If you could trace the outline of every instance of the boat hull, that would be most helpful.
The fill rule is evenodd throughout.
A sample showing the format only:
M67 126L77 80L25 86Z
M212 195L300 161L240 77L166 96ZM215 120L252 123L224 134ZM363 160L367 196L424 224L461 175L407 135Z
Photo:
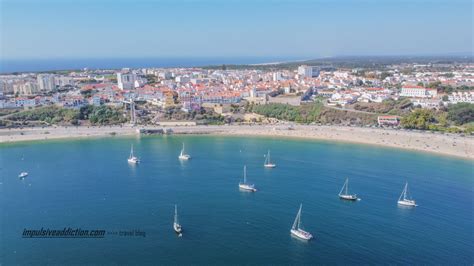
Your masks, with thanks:
M356 195L339 195L339 197L340 199L354 201L358 199Z
M126 161L128 161L128 163L134 164L138 164L139 163L139 159L135 157L131 158L130 158Z
M414 207L418 206L414 200L399 200L398 203L399 205L406 206Z
M249 185L243 184L239 184L239 189L246 191L252 192L256 192L258 190L254 187Z
M21 179L23 179L28 176L28 173L21 173L18 177Z
M277 166L274 164L264 164L264 167L267 168L274 168Z
M291 235L303 240L309 240L313 238L313 237L310 233L300 229L291 229L290 231Z
M178 224L174 223L173 226L174 231L178 234L181 234L182 232L182 227Z
M178 158L181 160L188 160L192 158L188 155L180 155Z

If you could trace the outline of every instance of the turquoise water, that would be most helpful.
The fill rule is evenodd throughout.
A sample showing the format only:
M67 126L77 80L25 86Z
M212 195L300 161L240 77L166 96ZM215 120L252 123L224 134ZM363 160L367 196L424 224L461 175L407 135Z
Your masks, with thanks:
M198 136L173 136L169 137L112 138L20 144L0 146L0 203L1 209L0 262L6 264L192 264L376 264L380 263L419 264L459 264L472 265L474 261L473 216L474 177L472 161L378 147L324 142L277 139ZM114 231L141 230L147 237L107 235L101 239L21 239L23 228L36 229L42 228L61 229L65 227ZM304 203L302 219L305 229L316 237L313 241L305 242L291 237L289 232L300 203ZM399 208L396 202L407 179L418 208ZM350 190L363 198L357 202L340 201L337 195L346 177L350 177ZM258 189L256 193L239 192L238 186L244 164L247 165L248 181L255 184ZM175 202L178 206L184 233L179 239L171 228ZM132 142L142 162L139 166L130 166L126 160ZM193 159L182 163L176 159L183 141ZM264 169L262 165L267 149L271 149L272 158L277 165L276 169ZM31 175L20 181L17 176L24 169Z

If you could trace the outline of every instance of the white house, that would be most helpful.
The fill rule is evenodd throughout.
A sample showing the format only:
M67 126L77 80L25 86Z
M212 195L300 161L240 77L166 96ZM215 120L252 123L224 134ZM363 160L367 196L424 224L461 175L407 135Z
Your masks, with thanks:
M418 98L429 98L436 97L437 95L437 90L435 89L425 88L421 86L404 86L406 87L402 87L400 94L399 93L400 96Z
M454 92L450 95L448 97L449 102L454 104L459 103L465 102L470 103L474 103L474 91L467 91L465 92Z

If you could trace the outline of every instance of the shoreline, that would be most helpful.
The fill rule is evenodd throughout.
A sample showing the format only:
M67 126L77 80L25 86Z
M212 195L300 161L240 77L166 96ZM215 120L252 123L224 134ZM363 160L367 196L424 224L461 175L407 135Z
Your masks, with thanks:
M221 126L175 126L171 127L153 126L136 127L126 126L76 127L55 127L12 129L0 129L0 144L10 144L33 141L92 138L96 137L129 136L140 135L135 131L139 128L154 129L171 128L176 135L202 135L254 137L284 138L318 140L346 143L374 145L435 154L474 160L474 138L469 136L463 137L459 135L434 133L422 131L411 131L375 128L369 128L334 126L296 125L290 128L286 125L223 125Z

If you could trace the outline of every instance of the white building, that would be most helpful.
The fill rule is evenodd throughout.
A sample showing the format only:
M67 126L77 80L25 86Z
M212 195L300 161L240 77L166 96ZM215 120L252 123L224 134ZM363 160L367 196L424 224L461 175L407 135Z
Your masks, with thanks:
M272 75L273 82L274 81L280 81L284 79L282 73L280 72L274 72Z
M37 93L38 91L38 86L36 82L28 81L21 81L14 84L13 85L13 90L15 94L22 95L33 95Z
M158 77L161 79L168 79L172 78L172 73L167 71L163 72L158 73Z
M434 109L439 108L440 106L441 100L437 98L430 99L426 98L425 99L420 98L412 100L413 105L415 106L419 106L423 108Z
M16 100L15 98L15 103L16 107L35 107L37 104L35 99L21 98L17 98Z
M133 84L134 87L137 88L141 87L146 84L145 80L144 80L140 78L136 78Z
M190 77L186 75L182 76L177 76L175 79L176 82L179 83L186 83L190 82Z
M400 117L398 116L390 115L387 115L383 116L378 116L377 120L379 125L382 126L398 126L400 122Z
M135 80L137 79L136 74L132 73L123 73L119 72L118 74L117 72L117 83L118 87L122 90L127 90L131 89L135 87Z
M449 102L454 104L466 102L467 103L474 103L474 91L467 91L463 92L454 92L450 95L448 97Z
M423 98L429 98L436 97L437 95L437 91L436 89L432 89L426 88L419 86L406 86L401 88L400 96L406 97Z
M62 87L64 86L69 85L73 86L75 83L73 78L68 76L59 76L54 78L55 82L55 85Z
M357 102L358 97L357 95L350 93L342 93L336 92L338 93L334 93L328 101L328 105L336 105L338 104L344 106L347 104L350 104L355 102L356 100Z
M50 74L38 74L37 77L38 89L41 91L49 92L54 90L55 88L55 76Z
M15 101L11 100L4 99L0 99L0 109L15 108L17 107Z
M0 92L5 95L6 94L13 93L13 82L5 80L0 80Z
M298 67L298 74L303 77L310 78L316 77L320 75L319 74L320 72L318 67L303 65L302 65Z

